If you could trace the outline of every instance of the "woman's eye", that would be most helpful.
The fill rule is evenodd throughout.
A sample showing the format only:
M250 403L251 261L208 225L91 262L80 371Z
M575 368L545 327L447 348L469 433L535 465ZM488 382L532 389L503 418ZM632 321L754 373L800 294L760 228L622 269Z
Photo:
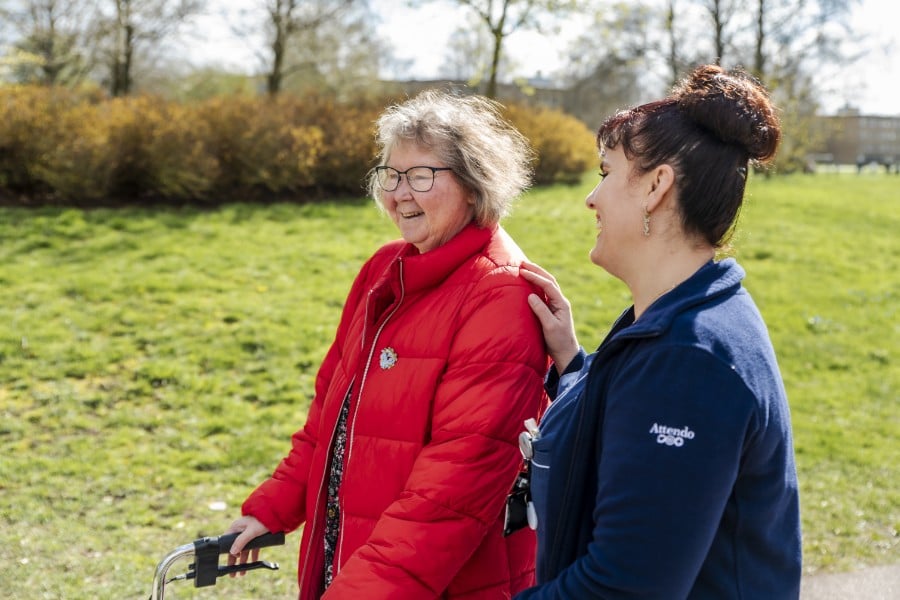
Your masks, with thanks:
M608 174L607 172L601 170L597 173L602 181Z

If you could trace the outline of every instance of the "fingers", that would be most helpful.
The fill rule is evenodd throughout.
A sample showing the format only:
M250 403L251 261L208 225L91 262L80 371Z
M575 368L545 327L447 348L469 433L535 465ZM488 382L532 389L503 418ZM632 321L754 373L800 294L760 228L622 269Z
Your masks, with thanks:
M520 268L520 274L528 281L537 286L546 293L550 290L558 289L558 284L553 276L539 267L528 263L523 263Z
M242 555L242 558L246 559L246 552L243 552L243 549L246 544L256 536L250 528L248 528L243 530L235 540L230 550L230 554L234 556ZM246 562L246 560L242 561L242 562Z
M559 322L559 318L550 306L536 294L528 294L528 305L537 318L545 332L553 328Z
M540 318L543 313L535 302L536 300L545 305L549 312L548 316L552 316L555 318L564 318L565 315L571 312L569 300L562 293L555 281L548 280L531 272L522 271L523 277L535 284L540 288L543 293L543 298L535 294L531 294L528 299L529 304L536 315Z
M579 348L575 332L570 302L563 294L555 278L547 271L532 263L522 263L520 270L521 276L537 287L543 294L543 298L538 294L530 294L527 299L529 306L540 322L548 352L561 373L577 353Z
M249 528L245 528L235 540L229 551L227 565L244 564L248 563L249 552L243 551L243 547L252 539L255 537ZM236 526L242 526L247 527L247 523L240 523L240 519L232 525L232 529ZM237 576L241 576L245 575L245 571L234 573L228 575L233 578Z
M545 297L545 301L553 307L562 307L568 305L568 301L564 296L558 283L554 277L549 273L536 265L529 263L524 263L520 269L520 274L528 281L539 288L543 293Z
M545 328L553 322L558 320L548 305L536 294L530 294L527 299L529 306L537 317L538 319Z
M520 266L521 269L530 273L538 275L555 283L556 283L555 277L549 272L538 265L534 263L523 261Z
M258 560L259 552L258 548L251 551L245 551L243 550L247 543L253 539L270 531L259 521L255 517L249 516L244 516L233 522L227 533L240 532L229 551L228 560L228 565L241 564L246 564L248 560L253 561ZM247 572L241 571L237 575L243 576ZM234 572L230 576L235 577Z
M235 565L236 563L236 557L232 554L229 552L227 559L227 564L229 567ZM228 574L230 578L233 578L237 575L233 572Z
M247 529L237 537L228 555L227 564L230 566L237 564L241 565L258 560L260 550L258 548L248 551L242 550L246 543L261 534L248 534L251 530ZM241 577L245 575L247 571L241 571L236 573L230 573L231 577L239 576Z
M240 532L230 549L230 554L236 556L241 553L245 545L251 540L259 536L269 532L269 531L259 520L252 516L244 516L234 521L227 531L229 533Z
M246 564L249 562L255 562L259 560L260 549L257 548L250 551L242 551L237 559L232 562L233 556L229 554L229 564ZM230 574L234 576L242 577L246 575L247 571L238 571L240 572Z

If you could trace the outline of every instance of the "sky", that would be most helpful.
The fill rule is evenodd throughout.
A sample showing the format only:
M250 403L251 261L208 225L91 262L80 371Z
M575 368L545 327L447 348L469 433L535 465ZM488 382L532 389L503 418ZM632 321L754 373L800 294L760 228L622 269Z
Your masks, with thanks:
M851 22L857 35L884 46L881 50L873 52L870 56L845 70L839 84L839 92L829 99L832 108L836 108L848 101L861 109L864 114L900 116L900 24L900 4L895 0L865 0L854 12Z
M831 114L848 104L869 115L900 115L900 25L900 3L896 0L861 0L849 19L855 35L875 48L867 57L852 66L840 70L835 77L830 74L822 87L827 89L819 99L824 113ZM377 29L393 50L394 56L404 63L403 78L429 79L437 77L444 60L446 44L453 32L465 21L466 11L451 0L433 0L414 10L407 7L406 0L369 0L372 6L383 21ZM515 63L522 66L516 75L528 77L540 72L546 75L560 68L563 54L569 50L569 42L580 33L580 22L574 21L553 36L543 36L529 31L519 31L509 37L506 48ZM202 25L206 39L194 41L193 56L209 57L209 61L245 69L255 59L245 43L230 36L220 17L212 15ZM231 0L230 5L253 4L253 0Z

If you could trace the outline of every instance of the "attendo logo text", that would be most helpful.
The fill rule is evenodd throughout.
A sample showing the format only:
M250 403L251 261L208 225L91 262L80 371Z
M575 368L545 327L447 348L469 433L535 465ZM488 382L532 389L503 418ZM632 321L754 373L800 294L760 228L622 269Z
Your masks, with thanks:
M695 437L695 433L687 426L680 428L671 427L654 423L650 429L649 433L656 435L656 442L663 445L679 447L683 446L686 440L691 440Z

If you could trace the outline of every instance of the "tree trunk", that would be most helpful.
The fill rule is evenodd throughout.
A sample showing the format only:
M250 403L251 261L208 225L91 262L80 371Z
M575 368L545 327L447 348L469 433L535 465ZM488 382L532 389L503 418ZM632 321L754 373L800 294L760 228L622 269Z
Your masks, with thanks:
M131 0L116 0L115 41L114 54L112 58L110 92L112 96L117 97L127 95L132 89L131 72L134 50L134 27L132 23Z
M495 30L493 31L494 43L488 84L485 94L488 98L496 99L497 95L497 76L500 59L503 36L502 32Z
M764 48L765 40L765 28L764 28L766 12L765 0L758 0L758 7L756 29L756 35L754 59L753 70L753 75L761 80L764 80L766 67L765 62Z
M275 25L275 38L272 44L273 60L272 67L267 79L267 91L270 96L275 96L280 92L283 79L285 45L284 24L279 20Z
M720 0L713 0L712 15L715 34L715 64L720 65L724 58L725 50L724 29L725 25L722 13L722 8Z
M671 85L675 85L679 79L680 71L677 56L677 41L675 31L675 0L668 0L668 10L666 20L666 28L669 39L669 45L668 64L671 75Z

